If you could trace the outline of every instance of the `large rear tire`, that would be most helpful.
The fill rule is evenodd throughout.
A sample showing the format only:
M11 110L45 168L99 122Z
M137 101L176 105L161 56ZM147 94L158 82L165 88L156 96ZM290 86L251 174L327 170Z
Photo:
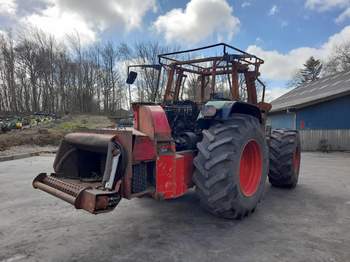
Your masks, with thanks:
M195 170L193 178L200 201L202 206L214 215L230 219L239 219L253 212L262 196L267 175L268 169L268 150L264 133L258 119L249 115L235 114L230 120L214 125L207 130L203 130L203 140L197 144L198 153L194 160Z
M269 181L273 186L278 187L293 188L297 185L299 176L300 164L300 139L298 131L294 130L282 129L275 129L271 131L270 144L270 160Z

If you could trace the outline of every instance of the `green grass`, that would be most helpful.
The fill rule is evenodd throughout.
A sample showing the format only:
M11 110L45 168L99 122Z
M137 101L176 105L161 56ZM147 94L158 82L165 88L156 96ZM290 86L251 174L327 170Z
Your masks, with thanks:
M13 146L32 144L43 146L48 145L58 145L61 140L65 134L76 131L84 129L95 129L109 127L114 125L109 118L105 116L93 115L73 115L64 117L57 122L49 123L41 126L37 128L32 128L21 130L16 130L0 135L0 151L5 150ZM39 130L46 129L46 133Z
M53 129L60 130L66 133L66 132L70 132L81 129L94 129L106 127L113 125L113 124L107 117L103 116L97 116L81 115L77 115L72 117L70 118L72 119L62 120L65 122L62 122L56 125Z

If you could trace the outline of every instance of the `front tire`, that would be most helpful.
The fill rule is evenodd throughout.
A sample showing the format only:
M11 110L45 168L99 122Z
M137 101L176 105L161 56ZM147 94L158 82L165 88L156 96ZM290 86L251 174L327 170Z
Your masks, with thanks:
M268 171L268 150L264 133L257 118L249 115L235 114L230 120L214 125L207 130L203 130L203 140L197 144L198 153L194 160L195 170L193 178L200 201L201 205L210 212L217 216L232 219L239 219L253 212L262 196Z
M284 129L273 129L271 133L270 142L270 162L269 181L273 186L278 187L291 188L295 188L298 182L300 166L300 158L301 160L300 151L300 139L298 131L294 130Z

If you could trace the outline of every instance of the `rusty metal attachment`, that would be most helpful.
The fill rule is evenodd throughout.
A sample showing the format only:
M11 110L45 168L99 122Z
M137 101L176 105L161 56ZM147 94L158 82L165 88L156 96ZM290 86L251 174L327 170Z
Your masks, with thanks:
M77 209L83 209L91 213L95 214L112 210L116 207L119 202L121 198L119 194L115 191L106 191L98 189L95 189L90 186L84 186L83 184L71 183L67 181L56 178L54 173L49 176L45 173L40 173L33 181L32 186L37 189L40 189L73 205Z
M131 147L133 132L132 130L91 130L88 132L79 132L66 135L62 141L56 156L54 163L54 173L50 174L44 173L37 175L32 184L34 188L42 190L71 204L77 209L83 209L94 214L111 211L117 206L122 197L129 198L130 192L126 190L121 190L122 184L130 183L131 179L131 160Z

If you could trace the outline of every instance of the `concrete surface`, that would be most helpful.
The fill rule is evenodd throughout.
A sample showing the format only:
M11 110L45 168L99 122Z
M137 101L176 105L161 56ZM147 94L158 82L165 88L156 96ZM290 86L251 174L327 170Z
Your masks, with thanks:
M19 146L15 146L9 149L4 151L0 151L0 162L14 160L16 160L30 157L37 156L44 154L52 154L57 152L57 147L48 145L48 146L27 145L23 145Z
M53 156L42 156L0 163L0 261L172 261L267 261L318 261L341 262L350 261L350 154L342 153L303 153L300 185L293 191L272 188L267 182L264 200L253 215L242 221L231 221L219 219L208 214L200 208L193 192L177 200L159 202L151 199L123 200L114 212L95 216L81 211L76 211L69 205L42 192L31 189L31 179L42 170L50 171L53 160Z

